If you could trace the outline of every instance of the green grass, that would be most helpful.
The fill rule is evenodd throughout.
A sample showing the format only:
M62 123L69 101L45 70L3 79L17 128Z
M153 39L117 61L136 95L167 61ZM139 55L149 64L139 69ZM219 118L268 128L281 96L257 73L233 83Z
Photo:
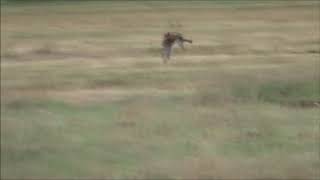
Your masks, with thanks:
M292 103L302 101L320 101L320 88L318 83L314 81L294 82L275 82L271 81L264 84L259 85L256 87L249 86L251 87L249 89L247 83L243 83L234 87L233 92L234 96L241 99L246 100L250 100L254 99L260 101L278 103Z
M81 176L94 177L106 176L111 177L138 177L150 163L159 162L165 159L172 161L180 161L186 158L196 157L200 154L206 157L218 156L228 158L258 158L263 155L280 154L289 154L293 156L302 152L315 149L316 137L311 138L318 115L317 109L307 110L304 115L294 109L280 108L269 105L230 107L232 115L223 114L219 108L213 108L207 112L202 112L200 107L188 105L184 100L171 98L150 98L143 96L129 101L107 104L99 104L84 106L66 104L62 102L50 101L29 101L5 105L2 112L3 127L1 134L3 139L2 153L6 155L1 161L5 166L3 170L5 176L9 175L12 170L17 171L24 176L43 177L58 177L59 173L66 177L77 177ZM158 173L157 169L152 169L150 173ZM285 111L284 115L278 116L276 114ZM186 113L185 109L191 109L196 109ZM99 170L99 166L103 165L104 169ZM175 177L175 172L168 177ZM22 177L16 175L10 177ZM30 164L24 167L23 164Z

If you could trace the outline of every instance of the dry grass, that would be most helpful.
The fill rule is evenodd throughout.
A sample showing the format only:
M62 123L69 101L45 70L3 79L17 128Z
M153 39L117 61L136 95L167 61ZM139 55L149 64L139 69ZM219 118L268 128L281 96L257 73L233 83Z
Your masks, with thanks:
M276 1L239 4L221 3L207 2L129 2L96 2L18 5L5 5L1 10L1 178L193 178L247 179L258 178L316 179L320 168L318 139L319 135L319 66L319 2L304 2ZM172 60L166 65L162 64L159 50L162 33L170 30L182 32L195 42L184 52L175 48Z

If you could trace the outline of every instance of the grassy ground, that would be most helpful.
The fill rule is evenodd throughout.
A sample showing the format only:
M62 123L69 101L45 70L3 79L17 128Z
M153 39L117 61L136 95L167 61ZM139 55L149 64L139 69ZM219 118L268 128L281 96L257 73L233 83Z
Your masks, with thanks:
M319 76L319 42L319 4L314 1L278 1L253 3L216 3L207 1L197 2L105 2L97 2L6 5L1 7L1 178L147 178L243 178L288 178L315 179L320 176L319 145ZM195 43L187 46L187 51L175 50L171 61L164 66L159 54L162 34L167 31L181 31Z

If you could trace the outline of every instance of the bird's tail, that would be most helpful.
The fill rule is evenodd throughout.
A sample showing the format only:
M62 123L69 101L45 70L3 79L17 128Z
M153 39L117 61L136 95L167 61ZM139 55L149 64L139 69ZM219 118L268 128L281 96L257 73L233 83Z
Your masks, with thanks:
M183 41L187 42L192 44L193 41L188 39L183 39Z

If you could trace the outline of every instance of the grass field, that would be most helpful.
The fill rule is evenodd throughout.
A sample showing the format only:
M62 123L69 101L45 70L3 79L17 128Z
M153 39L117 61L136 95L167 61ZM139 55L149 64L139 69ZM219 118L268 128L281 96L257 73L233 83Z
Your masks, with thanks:
M140 1L123 2L109 1L41 3L1 5L1 179L86 178L124 179L189 178L251 179L255 178L316 179L320 176L319 144L320 60L320 44L319 2L315 1L184 1L180 2ZM180 31L195 42L184 52L176 47L168 64L163 64L160 55L161 38L165 31Z

